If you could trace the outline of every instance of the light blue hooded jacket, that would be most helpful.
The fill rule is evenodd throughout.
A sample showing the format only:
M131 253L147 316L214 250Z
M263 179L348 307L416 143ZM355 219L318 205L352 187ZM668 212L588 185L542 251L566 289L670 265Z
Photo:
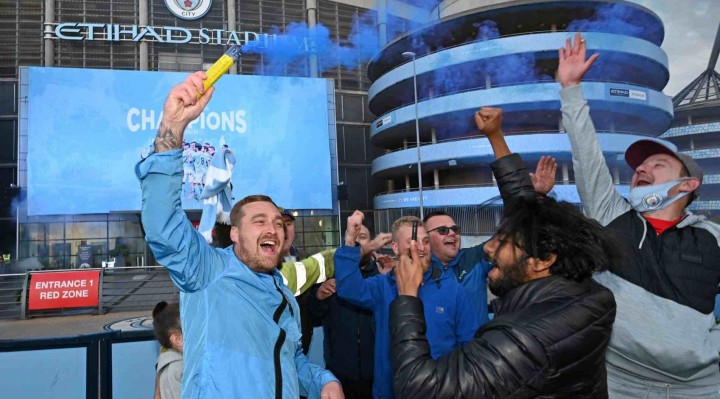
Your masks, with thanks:
M309 362L302 353L299 309L292 292L284 285L281 274L276 270L271 274L253 272L235 256L232 247L221 249L211 247L189 221L181 208L182 164L180 149L153 154L136 165L136 173L141 182L142 192L142 220L148 242L158 262L167 268L173 281L180 290L181 321L184 337L184 373L181 398L297 398L301 395L318 399L323 386L330 381L337 381L331 373Z

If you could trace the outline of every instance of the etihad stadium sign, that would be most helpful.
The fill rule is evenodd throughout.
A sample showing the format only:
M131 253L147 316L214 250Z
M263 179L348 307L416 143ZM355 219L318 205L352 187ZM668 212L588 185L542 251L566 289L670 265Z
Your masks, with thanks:
M249 31L228 31L220 29L203 28L199 29L189 29L177 26L163 26L159 27L135 25L67 22L55 24L46 24L44 38L49 39L55 39L71 41L137 42L146 41L173 44L182 44L235 45L244 45L251 43L260 48L270 46L278 39L278 35L253 32Z

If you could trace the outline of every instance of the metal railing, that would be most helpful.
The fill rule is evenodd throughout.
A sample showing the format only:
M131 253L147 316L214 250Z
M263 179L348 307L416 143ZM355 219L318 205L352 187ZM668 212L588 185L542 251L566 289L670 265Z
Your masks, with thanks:
M508 87L513 86L520 86L534 84L557 84L559 89L559 83L554 80L536 79L525 80L507 83L494 83L489 87L483 82L478 83L477 87L472 87L455 90L451 90L431 96L421 96L422 93L418 92L418 105L425 101L437 99L451 96L463 93L477 91ZM654 91L658 91L647 85L619 80L613 79L607 79L603 80L597 79L585 79L582 83L592 83L619 84L634 86ZM396 110L407 107L414 104L413 102L404 103L384 112L375 119L372 123L379 121ZM419 74L418 77L428 74L435 72L431 71L425 73ZM561 101L558 95L556 101ZM594 98L589 101L595 101ZM374 134L379 134L379 131ZM500 107L502 104L498 104Z
M122 267L80 270L100 270L99 303L97 307L87 308L58 309L37 311L27 311L24 306L27 302L29 275L34 272L28 272L20 274L0 274L0 319L13 319L44 316L63 316L85 314L102 314L118 312L151 310L158 301L178 302L179 296L179 291L172 282L166 269L160 266L150 266L146 267Z
M460 188L480 188L497 187L497 184L492 182L485 182L481 183L456 184L446 185L441 185L436 188L435 186L424 186L423 189L426 192L431 192L437 190ZM377 193L374 197L378 197L391 194L414 192L418 191L418 187L411 187L410 189L404 188ZM573 178L566 181L561 179L556 179L555 186L574 185L577 183ZM629 185L632 181L629 179L620 179L620 181L613 184L620 185Z
M420 145L421 147L438 144L452 142L476 139L488 139L485 135L479 132L477 133L437 140L435 142L429 141L420 141ZM566 131L554 130L529 130L527 131L515 131L503 132L506 139L509 137L520 136L546 134L559 135L566 135ZM657 135L646 133L621 130L616 130L612 131L608 130L598 130L596 133L600 135L609 134L619 134L657 138ZM407 148L402 147L393 149L386 149L386 152L380 156L406 150L415 150L416 146L416 141L407 140Z
M25 282L26 274L6 274L0 275L0 319L16 319L21 317L21 300L23 292L23 285Z

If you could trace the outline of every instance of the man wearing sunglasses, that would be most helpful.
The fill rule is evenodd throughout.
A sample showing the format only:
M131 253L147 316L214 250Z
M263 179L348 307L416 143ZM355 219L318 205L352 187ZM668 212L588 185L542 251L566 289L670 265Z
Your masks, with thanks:
M426 215L423 221L429 236L433 263L439 265L447 272L453 274L466 290L473 309L477 310L481 326L488 321L487 276L491 268L482 244L461 250L461 229L447 212L435 211ZM488 139L493 148L496 161L490 165L497 180L501 195L504 201L517 196L525 190L529 189L527 174L524 164L517 154L511 154L505 142L501 128L503 112L498 108L483 107L475 115L476 126ZM550 157L541 157L535 173L529 173L535 191L543 195L548 193L554 185L557 166L554 159Z

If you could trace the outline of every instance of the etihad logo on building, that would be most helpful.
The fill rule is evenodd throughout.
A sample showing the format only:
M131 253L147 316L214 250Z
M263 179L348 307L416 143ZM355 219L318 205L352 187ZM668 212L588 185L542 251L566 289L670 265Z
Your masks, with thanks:
M196 20L202 18L209 10L213 0L164 0L167 7L173 14L179 18L187 20Z
M627 89L614 88L610 88L609 91L610 96L626 97L638 100L643 100L643 101L647 100L647 95L644 91Z

